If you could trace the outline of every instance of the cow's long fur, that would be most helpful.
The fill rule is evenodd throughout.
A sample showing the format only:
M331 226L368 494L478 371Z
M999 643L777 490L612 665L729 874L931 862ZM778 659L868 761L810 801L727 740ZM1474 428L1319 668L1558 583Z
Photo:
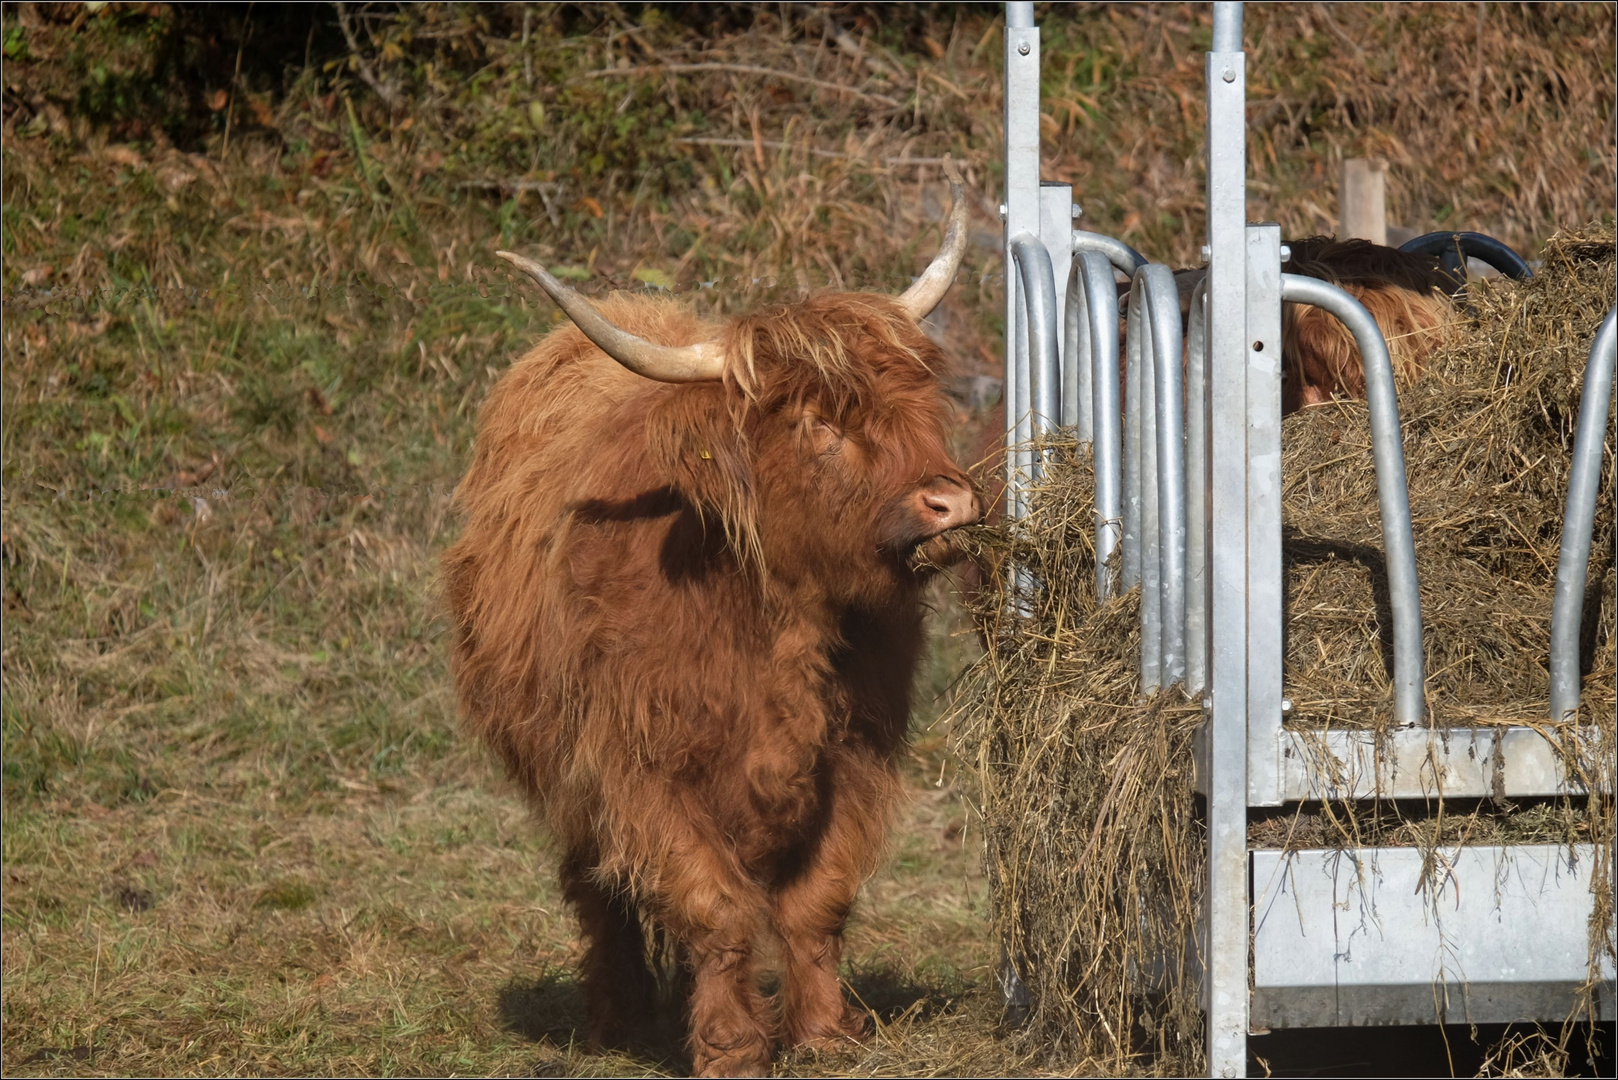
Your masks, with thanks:
M1441 272L1436 258L1407 253L1363 240L1319 236L1288 243L1293 256L1283 270L1337 284L1367 307L1386 339L1396 376L1407 381L1418 378L1429 356L1445 341L1455 313L1447 292L1452 284ZM1283 306L1282 350L1284 367L1283 412L1288 414L1303 406L1329 400L1336 393L1363 399L1366 388L1359 348L1348 328L1330 314L1314 306L1290 303Z
M583 971L595 1034L608 1041L653 992L640 952L639 917L648 917L680 943L693 974L692 1053L699 1072L758 1069L774 1031L752 982L751 945L762 934L784 940L783 1023L791 1040L833 1037L859 1028L835 983L841 930L859 883L874 869L898 787L895 758L903 743L921 637L920 581L901 552L878 542L897 529L893 496L938 473L961 476L944 451L938 350L889 298L830 294L712 327L675 304L619 295L600 304L609 320L657 344L683 345L722 334L728 361L723 383L660 384L627 372L570 325L551 332L494 386L481 415L474 462L456 492L465 530L444 561L447 600L455 620L454 668L465 722L496 751L564 847L563 882L591 945Z

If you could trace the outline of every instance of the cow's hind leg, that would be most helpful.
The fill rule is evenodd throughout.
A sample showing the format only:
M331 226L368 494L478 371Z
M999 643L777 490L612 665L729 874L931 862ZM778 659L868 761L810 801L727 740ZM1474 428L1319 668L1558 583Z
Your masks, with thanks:
M866 1015L845 1002L838 976L845 924L861 882L871 871L881 847L887 817L897 786L891 769L880 760L846 757L832 765L831 782L825 786L829 800L824 826L787 879L777 888L773 901L774 925L784 944L782 1018L788 1043L830 1045L864 1037L868 1030Z
M590 878L586 861L569 858L562 867L563 896L576 908L586 948L580 975L588 1014L588 1038L601 1048L624 1048L633 1038L649 1030L656 1014L657 984L647 964L644 939L637 909L626 895L602 887Z

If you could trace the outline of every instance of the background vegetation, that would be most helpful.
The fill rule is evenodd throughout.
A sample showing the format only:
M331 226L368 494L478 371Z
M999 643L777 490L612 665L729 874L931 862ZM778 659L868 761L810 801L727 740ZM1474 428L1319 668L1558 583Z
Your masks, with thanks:
M466 460L478 401L512 356L558 317L491 259L499 245L532 253L587 289L673 286L718 313L817 287L897 288L932 255L944 206L938 161L946 151L966 162L974 208L973 274L935 321L958 368L962 449L973 445L971 377L998 370L999 5L404 5L259 7L8 4L3 13L4 609L3 1043L5 1072L630 1072L681 1067L667 1046L634 1059L589 1055L574 1047L573 927L556 894L546 844L483 754L456 736L433 561L455 530L447 498ZM1251 213L1301 235L1333 227L1336 165L1345 154L1388 158L1391 215L1407 228L1478 227L1531 252L1559 225L1611 217L1615 181L1611 5L1252 5L1249 10ZM930 722L969 650L942 617L911 767L915 795L889 867L869 887L851 940L849 981L884 1022L870 1049L839 1059L789 1059L784 1069L849 1073L1084 1068L1082 1061L1022 1059L995 1037L978 832ZM1206 5L1076 5L1042 11L1047 175L1073 182L1090 225L1171 263L1191 261L1200 242L1201 53L1210 37Z

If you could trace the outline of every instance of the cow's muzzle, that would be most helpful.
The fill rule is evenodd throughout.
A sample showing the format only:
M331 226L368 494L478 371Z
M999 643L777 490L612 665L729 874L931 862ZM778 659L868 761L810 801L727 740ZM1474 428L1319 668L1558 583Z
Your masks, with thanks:
M939 535L951 529L976 523L982 517L983 507L979 495L968 481L941 475L934 477L915 494L917 518L927 526L926 538Z

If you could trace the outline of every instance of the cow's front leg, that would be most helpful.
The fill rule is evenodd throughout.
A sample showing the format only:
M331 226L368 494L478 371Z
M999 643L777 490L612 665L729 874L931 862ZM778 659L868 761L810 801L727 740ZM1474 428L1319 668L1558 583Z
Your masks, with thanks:
M880 760L848 756L826 763L833 770L824 829L812 840L798 871L778 887L772 904L775 927L784 944L782 1018L788 1043L830 1046L865 1037L869 1030L866 1014L845 1002L838 975L845 923L860 885L874 867L882 845L888 813L899 788L891 767Z
M655 826L656 842L638 848L655 852L642 869L659 921L678 944L688 975L689 1044L695 1073L700 1076L749 1076L770 1074L772 1028L766 1004L758 988L754 945L770 920L764 891L742 872L734 851L692 823L701 817L655 788L648 787L642 800L644 836Z

